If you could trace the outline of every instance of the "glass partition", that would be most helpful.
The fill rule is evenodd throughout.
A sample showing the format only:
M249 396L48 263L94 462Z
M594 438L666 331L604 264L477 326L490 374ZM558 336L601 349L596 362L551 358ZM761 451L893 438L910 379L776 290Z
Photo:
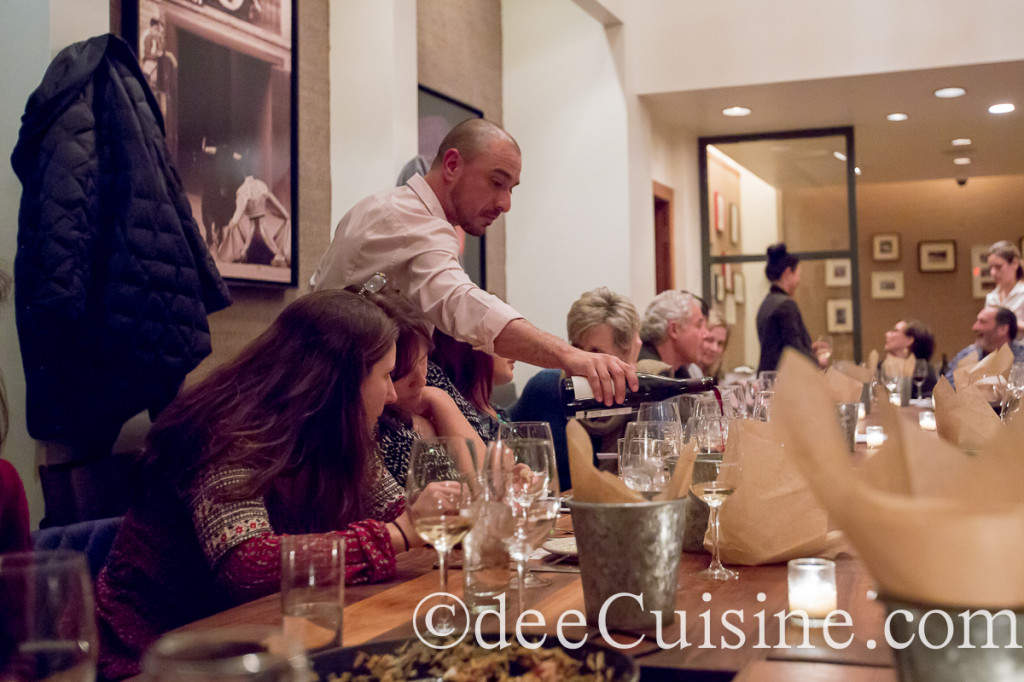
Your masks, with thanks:
M789 251L800 256L802 281L794 295L812 338L829 337L835 346L834 358L860 361L857 242L854 186L855 170L852 128L837 128L700 139L702 197L704 293L709 302L725 314L731 329L724 367L758 366L759 350L755 323L757 310L769 286L764 273L767 246L784 241Z

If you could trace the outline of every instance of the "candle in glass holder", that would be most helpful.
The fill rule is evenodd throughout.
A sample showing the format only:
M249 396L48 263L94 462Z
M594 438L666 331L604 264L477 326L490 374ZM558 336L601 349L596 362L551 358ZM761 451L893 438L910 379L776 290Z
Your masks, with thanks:
M936 431L936 421L934 411L922 411L919 415L919 425L922 430L932 431Z
M793 559L788 562L788 599L790 612L804 612L794 614L794 621L798 624L803 624L805 620L803 613L806 613L806 625L813 627L822 627L831 613L837 610L837 593L835 571L835 563L830 560L817 558Z
M866 408L864 403L860 403L858 410L858 420L863 420L866 416Z
M898 407L901 406L902 402L901 394L897 391L892 391L889 395L889 400L891 404Z
M882 426L867 426L865 430L867 448L876 448L881 446L885 439Z

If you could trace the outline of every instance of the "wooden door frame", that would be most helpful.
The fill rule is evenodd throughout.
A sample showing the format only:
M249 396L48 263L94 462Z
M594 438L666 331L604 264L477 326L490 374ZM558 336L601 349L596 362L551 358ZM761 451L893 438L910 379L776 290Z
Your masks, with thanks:
M675 288L674 241L674 191L669 187L653 179L652 184L653 201L656 208L660 201L666 206L667 220L663 226L657 219L657 211L655 207L655 218L654 222L655 236L655 267L656 293L669 289ZM657 252L657 247L662 242L666 243L668 252L666 262L667 272L661 273L657 265L661 262ZM662 282L667 286L658 286Z

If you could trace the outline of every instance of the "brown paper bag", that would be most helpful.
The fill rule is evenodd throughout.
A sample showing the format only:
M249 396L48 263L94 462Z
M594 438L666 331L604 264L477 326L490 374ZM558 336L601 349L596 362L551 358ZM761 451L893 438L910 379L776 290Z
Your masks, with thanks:
M732 426L724 462L739 461L743 469L740 484L722 507L720 513L720 551L722 561L727 564L754 565L782 562L792 558L814 556L833 557L845 546L842 534L836 531L829 532L828 514L816 499L807 483L787 454L771 424L741 419ZM710 551L712 543L710 527L704 539L705 548ZM831 428L840 429L833 414Z

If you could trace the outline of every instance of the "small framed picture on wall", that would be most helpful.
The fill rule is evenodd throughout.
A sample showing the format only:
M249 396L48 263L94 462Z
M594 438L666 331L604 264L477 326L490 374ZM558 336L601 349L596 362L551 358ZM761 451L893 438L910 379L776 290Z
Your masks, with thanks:
M835 287L850 286L852 282L851 263L850 259L827 259L825 266L825 284L829 287Z
M828 333L848 333L853 331L852 299L834 299L827 301L827 313L826 328Z
M943 241L925 241L919 242L919 271L924 272L952 272L956 270L956 243L953 239Z
M873 236L873 259L877 261L891 261L900 259L900 243L898 234L879 234Z
M900 299L904 298L904 273L901 271L881 271L871 273L871 290L873 299Z

